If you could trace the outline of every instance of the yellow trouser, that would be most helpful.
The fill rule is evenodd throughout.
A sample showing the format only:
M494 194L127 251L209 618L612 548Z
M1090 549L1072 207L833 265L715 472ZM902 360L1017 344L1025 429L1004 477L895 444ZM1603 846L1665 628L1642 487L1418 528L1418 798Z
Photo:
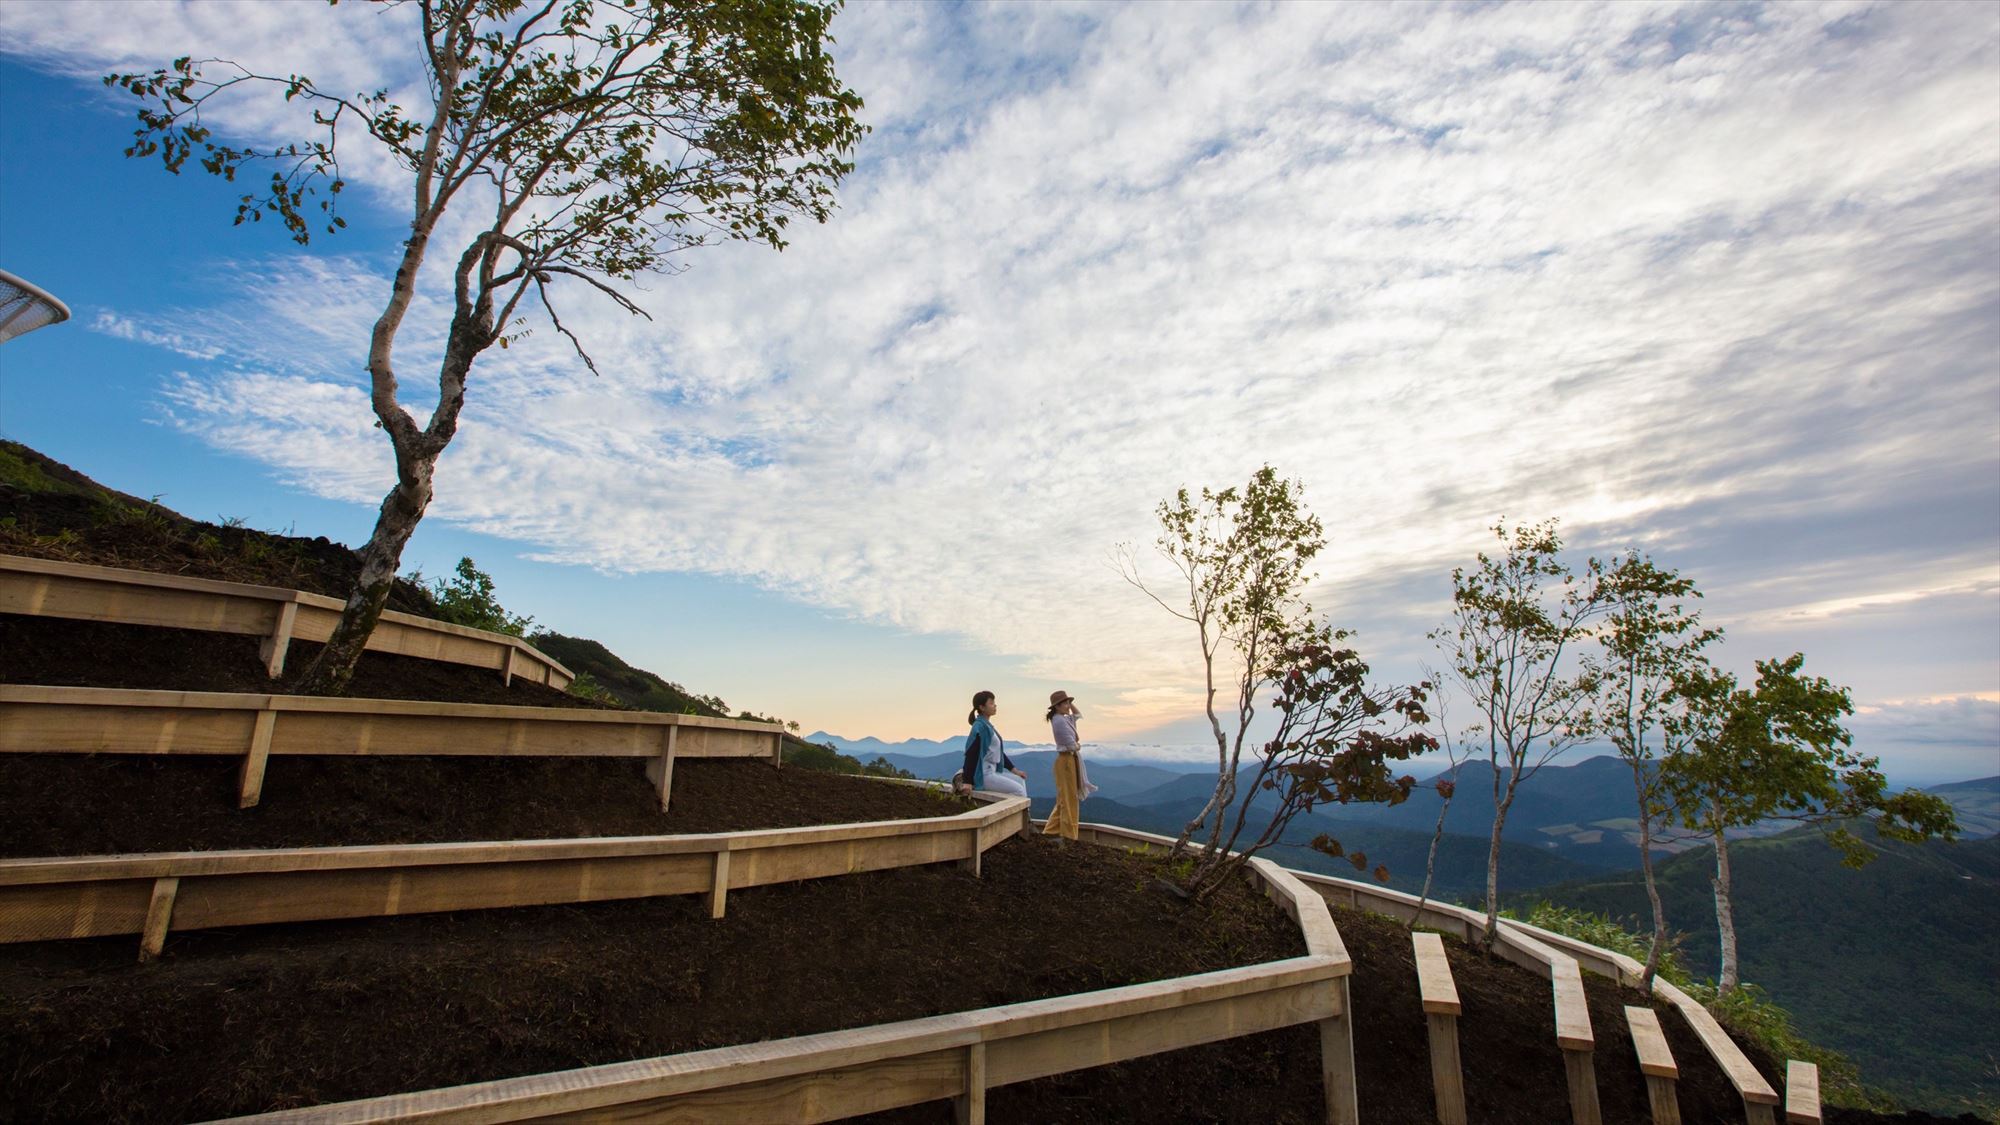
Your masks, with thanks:
M1044 833L1058 835L1073 841L1078 838L1079 810L1079 757L1075 751L1063 751L1058 753L1054 766L1057 794L1054 808L1045 822Z

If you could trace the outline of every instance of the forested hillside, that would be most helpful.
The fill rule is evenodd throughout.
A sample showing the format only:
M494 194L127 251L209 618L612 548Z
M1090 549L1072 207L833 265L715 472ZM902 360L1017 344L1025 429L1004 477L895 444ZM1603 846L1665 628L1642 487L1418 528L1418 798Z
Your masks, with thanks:
M1862 1067L1864 1080L1922 1104L1945 1106L1971 1090L2000 1103L2000 874L2000 838L1909 846L1867 835L1877 858L1861 870L1845 868L1814 830L1801 830L1762 840L1735 841L1730 848L1743 975L1791 1011L1806 1036L1851 1055ZM1712 849L1702 848L1673 858L1658 868L1670 926L1686 934L1683 955L1696 972L1713 976L1717 967L1717 937L1710 881L1714 865ZM1636 873L1566 883L1515 896L1517 903L1542 899L1635 921L1634 928L1651 928L1643 889Z

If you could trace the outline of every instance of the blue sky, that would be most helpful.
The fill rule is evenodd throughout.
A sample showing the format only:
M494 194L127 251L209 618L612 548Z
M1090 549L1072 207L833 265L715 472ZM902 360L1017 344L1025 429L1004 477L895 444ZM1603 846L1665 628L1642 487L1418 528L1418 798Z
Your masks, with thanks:
M1033 700L1061 685L1089 701L1094 738L1190 743L1199 702L1191 643L1111 572L1113 546L1151 540L1150 507L1179 484L1233 484L1266 459L1301 479L1333 533L1314 601L1355 626L1379 670L1410 676L1446 606L1449 571L1481 548L1493 520L1561 517L1580 551L1639 546L1700 581L1732 667L1795 650L1856 694L1856 734L1899 775L1920 781L2000 773L2000 11L1985 5L855 5L835 21L842 76L865 96L872 126L836 217L780 254L742 245L697 251L686 274L645 283L651 325L579 298L573 317L606 373L595 379L542 332L481 364L432 509L405 560L435 575L470 553L514 609L735 704L849 735L941 737L957 727L971 690L993 688L1032 732ZM16 3L0 22L0 264L66 298L77 317L0 350L0 433L193 515L359 541L388 480L387 444L368 426L360 359L401 225L393 170L357 162L349 231L300 251L271 226L232 229L227 185L124 159L130 113L91 77L188 53L234 56L345 88L403 87L415 77L398 14L346 6L171 4ZM292 127L275 108L247 103L217 120L236 136L271 141ZM420 305L402 360L406 386L422 386L437 305Z

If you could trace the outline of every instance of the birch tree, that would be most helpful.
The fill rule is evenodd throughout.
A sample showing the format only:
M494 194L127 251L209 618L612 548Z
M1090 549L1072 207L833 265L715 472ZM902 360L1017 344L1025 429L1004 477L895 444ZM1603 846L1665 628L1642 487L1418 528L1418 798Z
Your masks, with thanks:
M1608 593L1600 560L1590 559L1579 576L1561 558L1562 543L1554 520L1510 529L1503 523L1492 528L1505 550L1493 557L1481 551L1474 567L1453 570L1453 616L1430 637L1444 655L1449 677L1471 702L1476 719L1467 732L1484 750L1491 767L1495 809L1487 859L1485 944L1489 949L1497 934L1500 853L1504 824L1521 783L1590 734L1595 673L1578 659L1578 646L1590 639L1593 620L1606 610Z
M1687 601L1702 597L1694 582L1633 552L1618 561L1605 577L1610 607L1599 635L1601 659L1597 713L1601 731L1632 771L1638 826L1640 867L1652 914L1653 932L1640 987L1648 992L1670 938L1652 859L1655 832L1669 812L1668 797L1661 778L1660 761L1683 750L1687 725L1668 721L1680 701L1674 686L1707 673L1703 650L1722 636L1722 630L1702 627L1699 613L1687 608Z
M582 292L644 317L627 290L638 275L675 269L681 251L731 238L781 248L793 218L825 222L863 127L854 119L862 100L839 81L826 48L837 0L414 0L414 53L422 65L425 95L406 107L382 91L349 94L321 87L308 76L265 73L236 61L183 57L152 73L114 74L104 80L142 99L131 157L158 156L176 174L189 163L233 183L264 167L270 175L239 199L236 223L274 218L301 244L343 227L341 154L355 144L379 146L408 178L409 231L366 350L371 406L393 452L395 479L361 555L361 572L333 635L304 677L303 691L342 692L385 604L404 548L432 500L434 467L456 431L474 361L517 336L533 308L594 373L596 364L557 311ZM452 315L437 366L437 402L423 423L401 399L395 348L418 289L435 284L449 296ZM268 147L220 142L207 120L218 99L261 93L310 106L313 133L305 140ZM450 264L446 278L426 274L435 249Z
M1198 497L1184 487L1155 508L1162 530L1154 545L1177 574L1171 585L1158 590L1142 578L1130 546L1120 547L1118 565L1124 578L1169 613L1194 626L1204 679L1204 709L1217 750L1218 776L1213 792L1176 839L1174 854L1179 855L1198 831L1209 830L1206 851L1219 847L1226 811L1236 798L1238 771L1260 695L1281 671L1276 657L1290 640L1308 631L1313 611L1303 598L1311 561L1325 547L1322 523L1303 508L1303 485L1282 478L1266 464L1242 488L1202 489Z
M1439 811L1427 849L1425 873L1416 911L1409 920L1406 928L1414 931L1430 898L1434 883L1436 864L1449 811L1455 797L1462 767L1473 753L1473 744L1467 740L1453 736L1450 725L1448 697L1438 693L1430 703L1430 716L1437 733L1432 739L1433 746L1445 752L1446 769L1432 779L1431 786L1439 797ZM1427 663L1424 667L1425 682L1434 686L1445 678Z
M1726 995L1740 985L1740 964L1734 920L1728 832L1773 820L1821 826L1847 866L1863 867L1875 853L1846 826L1855 819L1869 820L1882 836L1906 842L1956 837L1957 825L1950 803L1915 789L1891 794L1875 758L1855 753L1843 719L1853 711L1848 691L1821 677L1802 675L1803 656L1796 653L1784 660L1758 661L1755 687L1744 690L1730 674L1701 669L1692 670L1674 689L1680 708L1667 719L1682 747L1662 761L1662 783L1684 825L1708 836L1717 866L1712 880L1720 947L1719 994Z

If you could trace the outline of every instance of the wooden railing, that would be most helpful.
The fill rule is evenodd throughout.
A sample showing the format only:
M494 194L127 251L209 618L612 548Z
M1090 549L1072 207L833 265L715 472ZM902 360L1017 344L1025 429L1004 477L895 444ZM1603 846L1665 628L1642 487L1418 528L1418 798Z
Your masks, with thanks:
M1684 1018L1743 1101L1746 1121L1753 1125L1774 1125L1779 1096L1705 1006L1663 978L1655 977L1652 994L1673 1007ZM1494 953L1538 970L1556 957L1636 988L1643 978L1643 966L1634 959L1528 923L1502 918ZM1464 936L1468 941L1483 931L1484 914L1435 901L1419 904L1418 896L1336 877L1299 872L1300 878L1333 900L1406 920L1416 917L1418 925ZM1564 992L1559 988L1555 994L1559 1044L1564 1036ZM1576 1041L1578 1021L1572 1017L1569 1038ZM1581 1030L1588 1031L1588 1011L1582 1014Z
M170 928L176 930L693 894L707 895L711 916L722 916L730 890L874 870L956 861L976 871L984 851L1028 827L1028 801L1011 797L959 814L921 819L699 835L194 852L0 860L0 943L140 933L142 957L158 953Z
M1705 1006L1668 981L1656 976L1652 993L1681 1014L1742 1099L1749 1125L1775 1125L1779 1096ZM1534 935L1538 940L1573 956L1594 970L1636 988L1643 979L1643 966L1637 960L1527 923L1503 919L1503 927Z
M1597 1090L1592 1062L1594 1041L1580 975L1575 960L1526 935L1503 931L1494 952L1551 980L1558 1044L1566 1060L1574 1125L1599 1125ZM1421 924L1469 938L1480 917L1443 904L1429 903L1419 912L1417 898L1373 886L1294 870L1292 874L1327 900L1407 920L1416 916ZM1102 845L1141 849L1156 853L1167 851L1174 841L1166 837L1108 825L1087 824L1080 827L1080 837Z
M267 673L274 678L282 673L291 640L323 642L331 636L344 604L338 599L303 591L0 554L0 612L259 636ZM385 611L367 642L367 650L493 669L508 683L517 678L565 690L575 677L566 667L518 637L460 626L394 611Z
M1347 978L1352 966L1323 900L1281 868L1253 862L1249 875L1300 924L1307 956L1156 982L862 1028L234 1119L267 1123L494 1122L555 1119L817 1122L936 1100L953 1099L961 1122L983 1123L989 1088L1305 1023L1320 1026L1326 1091L1326 1120L1346 1125L1356 1122Z
M781 762L784 730L775 723L646 712L273 695L0 685L0 753L97 753L243 756L238 801L243 808L257 804L270 757L292 755L424 755L644 757L664 809L670 796L673 761L677 758L762 757Z

